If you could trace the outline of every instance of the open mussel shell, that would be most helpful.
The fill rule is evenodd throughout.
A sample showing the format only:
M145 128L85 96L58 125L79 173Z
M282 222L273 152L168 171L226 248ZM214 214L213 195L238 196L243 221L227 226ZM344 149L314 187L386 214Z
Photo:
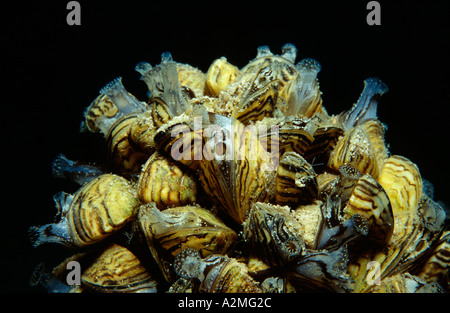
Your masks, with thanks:
M119 173L123 175L131 175L139 173L142 166L150 155L136 147L130 140L129 135L131 127L136 120L139 113L131 113L121 117L113 124L111 126L106 136L107 150L109 158L112 162L114 169Z
M243 225L243 231L244 237L251 251L257 255L263 261L272 266L283 266L296 261L302 254L304 247L304 241L300 234L301 232L299 223L290 213L289 207L285 207L273 205L266 203L257 202L253 204Z
M143 236L144 240L154 259L163 273L167 281L173 281L174 275L171 265L175 257L182 249L191 248L198 250L201 256L205 257L210 254L226 254L232 251L237 235L233 230L228 227L213 214L209 211L199 206L187 206L170 208L163 211L159 211L154 203L150 203L140 206L137 222L139 229Z
M443 291L442 287L439 284L427 282L419 277L409 274L411 273L405 272L407 273L401 273L385 278L379 282L377 282L371 292L374 293L442 293Z
M202 259L200 254L197 250L190 248L186 248L178 253L175 258L174 264L175 272L181 278L174 284L172 289L178 289L183 286L187 285L199 292L208 293L255 293L262 292L259 282L255 281L249 274L247 265L227 256L215 254L211 254ZM191 284L186 284L186 280L191 281Z

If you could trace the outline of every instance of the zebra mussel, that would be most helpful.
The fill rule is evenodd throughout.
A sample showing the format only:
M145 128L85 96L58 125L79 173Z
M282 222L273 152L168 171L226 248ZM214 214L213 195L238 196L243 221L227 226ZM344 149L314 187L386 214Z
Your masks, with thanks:
M285 44L278 56L265 46L258 48L256 58L240 69L223 57L214 60L206 73L190 65L175 62L170 53L163 53L159 66L141 62L135 68L148 88L148 99L142 102L126 90L120 77L108 83L85 111L81 131L103 134L107 148L105 164L84 164L61 155L54 160L53 171L56 177L70 179L81 186L72 194L61 192L54 196L58 213L53 223L29 228L32 244L37 247L47 244L62 244L73 250L73 255L49 272L38 266L31 280L32 286L43 285L50 292L425 292L449 292L449 237L445 205L433 199L431 183L422 178L418 166L404 156L391 155L384 137L387 126L377 119L377 107L380 97L389 90L379 78L366 78L360 98L343 113L329 114L322 100L318 76L322 65L310 57L296 62L297 50L293 44ZM69 286L64 282L65 265L74 260L82 264L79 286Z

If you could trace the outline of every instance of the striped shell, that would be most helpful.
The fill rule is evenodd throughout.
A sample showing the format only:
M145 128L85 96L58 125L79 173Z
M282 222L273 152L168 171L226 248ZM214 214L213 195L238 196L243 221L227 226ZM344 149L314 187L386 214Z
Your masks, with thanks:
M205 263L215 264L207 273L202 283L199 288L199 292L216 293L260 293L262 290L258 282L253 279L248 273L247 266L233 258L231 258L220 256L220 264L217 260L217 255L211 255L204 259Z
M390 202L387 193L378 182L369 175L367 174L361 177L357 182L346 206L343 210L344 220L356 214L358 214L367 220L369 224L369 232L366 239L384 246L389 241L394 231L394 218Z
M243 223L243 233L249 247L261 260L272 266L283 266L295 262L302 254L304 247L304 241L300 234L300 227L299 223L290 213L288 207L275 206L265 203L253 203L251 210L249 211L247 220Z
M147 161L144 165L141 172L138 184L138 190L139 200L143 203L147 203L154 202L161 211L167 207L188 205L196 202L197 189L194 177L184 169L180 168L179 164L156 151Z
M137 113L133 113L122 116L114 124L112 124L106 136L107 150L109 159L111 160L116 171L125 176L128 175L138 174L142 166L148 158L148 154L136 148L129 139L129 134L131 126L135 121L138 115Z
M254 122L273 115L278 106L283 104L287 101L280 98L286 85L298 75L294 63L296 55L296 48L292 45L287 44L283 48L283 52L281 56L273 55L267 47L259 47L257 57L241 70L241 75L226 91L230 96L229 102L226 106L233 108L230 115L246 125L252 121Z
M122 83L122 78L120 77L109 83L100 90L100 94L90 105L85 112L85 120L82 126L82 130L85 126L90 132L101 132L106 136L111 126L116 120L124 115L134 112L142 112L147 109L146 104L138 100L126 90Z
M277 170L275 185L276 189L275 199L278 205L291 205L295 206L301 204L307 204L311 203L318 198L318 186L315 172L312 166L300 155L294 152L287 152L281 157Z
M219 96L220 92L225 90L231 82L232 83L238 77L240 76L240 72L237 67L229 63L225 57L214 60L208 70L206 75L205 90L206 94L213 96Z
M423 279L428 282L436 282L440 283L443 287L447 287L449 283L450 261L450 231L446 230L448 231L443 232L436 244L432 252L428 258L417 272L417 276Z
M83 186L73 195L62 193L57 194L54 198L61 214L61 221L56 224L49 224L39 227L35 227L31 230L35 246L45 243L50 243L54 242L66 245L82 247L96 243L117 231L134 217L137 213L139 205L135 189L132 186L125 178L114 174L105 174L91 180Z
M222 116L217 114L208 113L202 124L204 128L195 130L195 122L188 118L179 123L161 131L157 134L158 142L170 153L172 157L198 171L199 180L204 190L213 201L216 206L240 224L245 220L246 213L253 202L268 199L269 193L266 187L271 177L272 160L270 155L259 141L255 132L256 128L246 127L236 119ZM183 129L174 137L172 133L176 127Z
M184 248L192 248L198 250L202 257L215 253L220 254L225 254L232 250L234 243L237 238L236 233L228 227L209 211L198 206L189 206L170 208L160 212L153 203L140 206L138 217L138 222L139 228L151 253L164 275L167 281L173 281L174 275L171 266L175 256Z
M337 143L335 148L332 153L328 162L328 166L336 170L341 166L346 164L354 167L363 174L369 174L376 179L379 174L379 167L375 152L369 139L365 131L359 127L354 127L344 135L344 137Z
M117 244L110 244L102 253L83 273L81 277L82 283L86 288L92 291L109 293L124 292L128 293L131 292L148 292L152 293L156 292L157 283L147 269L135 255L131 251L124 247Z
M417 208L422 195L422 179L418 167L407 158L400 156L392 156L386 160L382 168L380 176L378 180L388 194L394 213L410 211L415 211Z

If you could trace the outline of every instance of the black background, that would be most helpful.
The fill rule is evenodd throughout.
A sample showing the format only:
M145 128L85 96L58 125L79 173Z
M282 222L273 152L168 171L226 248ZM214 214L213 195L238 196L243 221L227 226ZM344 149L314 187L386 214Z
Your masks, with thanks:
M73 159L96 161L104 159L103 141L95 136L78 133L84 109L98 94L98 90L114 78L122 75L125 88L142 100L146 99L146 87L133 67L142 60L158 65L162 51L170 51L175 61L190 64L206 72L210 63L223 55L232 63L241 68L256 56L256 47L268 44L272 51L278 54L282 45L291 42L298 48L297 60L311 56L323 64L319 79L325 107L331 115L349 108L358 99L365 77L376 76L383 80L391 90L381 98L378 111L379 119L388 126L386 137L391 153L406 156L418 165L423 176L435 184L435 198L450 204L449 185L449 128L450 80L448 75L450 51L449 8L444 1L381 1L381 26L367 26L367 1L262 1L248 4L243 2L206 2L201 5L188 2L151 1L141 2L81 1L81 26L67 26L67 1L50 1L28 2L18 1L1 11L2 89L1 105L2 119L2 163L3 167L1 237L1 291L14 292L29 291L28 280L32 269L41 258L47 257L45 248L32 249L26 235L29 226L50 223L56 211L51 195L59 191L73 192L77 189L73 184L51 177L51 162L61 152Z

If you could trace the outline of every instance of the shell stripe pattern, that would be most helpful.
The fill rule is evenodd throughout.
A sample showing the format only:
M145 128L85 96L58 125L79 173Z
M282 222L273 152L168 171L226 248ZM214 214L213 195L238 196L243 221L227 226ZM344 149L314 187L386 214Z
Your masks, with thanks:
M90 130L95 131L100 131L100 129L96 126L96 122L98 118L111 118L115 116L118 111L117 107L111 99L106 95L102 94L97 97L86 111L85 114L85 120L87 125Z
M380 184L384 186L389 196L394 212L394 213L408 211L414 211L417 209L422 192L422 181L419 170L416 165L406 158L395 154L386 160L381 171L379 179Z
M180 169L178 164L159 153L154 153L147 161L142 170L139 180L139 199L143 202L155 202L160 209L167 207L176 205L181 206L195 201L196 189L195 182L192 177Z
M442 235L434 250L433 254L431 256L425 263L425 264L419 273L419 277L421 277L429 281L440 281L445 275L449 275L450 267L450 231L445 231Z
M358 214L367 219L369 223L369 238L383 244L389 242L393 232L394 226L394 220L391 206L388 197L386 193L379 183L367 174L359 179L350 197L349 202L346 208L344 208L344 212L350 215Z
M233 116L245 124L248 124L249 121L256 121L261 119L267 116L271 116L274 106L277 100L278 93L277 86L276 82L273 82L262 88L256 91L243 100L243 103L238 106Z
M136 148L129 139L129 131L132 125L136 120L138 113L131 113L122 117L113 124L106 137L108 152L115 165L132 172L137 171L147 158L148 156L137 149Z
M336 169L340 166L347 163L355 167L363 174L369 174L376 179L378 178L379 170L376 158L368 138L364 131L360 127L355 127L345 134L345 135L337 144L330 159L330 166Z
M68 221L72 239L77 246L83 246L95 242L116 230L127 220L133 217L133 215L127 217L123 214L114 214L115 207L114 194L117 190L104 183L104 177L103 176L89 182L75 197L68 214ZM112 180L120 177L111 175L107 178Z
M276 202L282 205L286 204L311 203L314 199L318 197L318 186L314 170L310 164L306 162L306 160L295 152L284 153L277 169L276 184Z
M99 257L100 262L92 264L83 274L82 277L83 282L95 289L102 288L110 288L116 291L129 291L143 287L149 287L155 284L147 270L137 258L127 249L116 244L114 244Z
M158 98L153 98L152 101L152 113L153 121L156 126L156 127L160 127L166 123L173 117L170 108L162 99Z

